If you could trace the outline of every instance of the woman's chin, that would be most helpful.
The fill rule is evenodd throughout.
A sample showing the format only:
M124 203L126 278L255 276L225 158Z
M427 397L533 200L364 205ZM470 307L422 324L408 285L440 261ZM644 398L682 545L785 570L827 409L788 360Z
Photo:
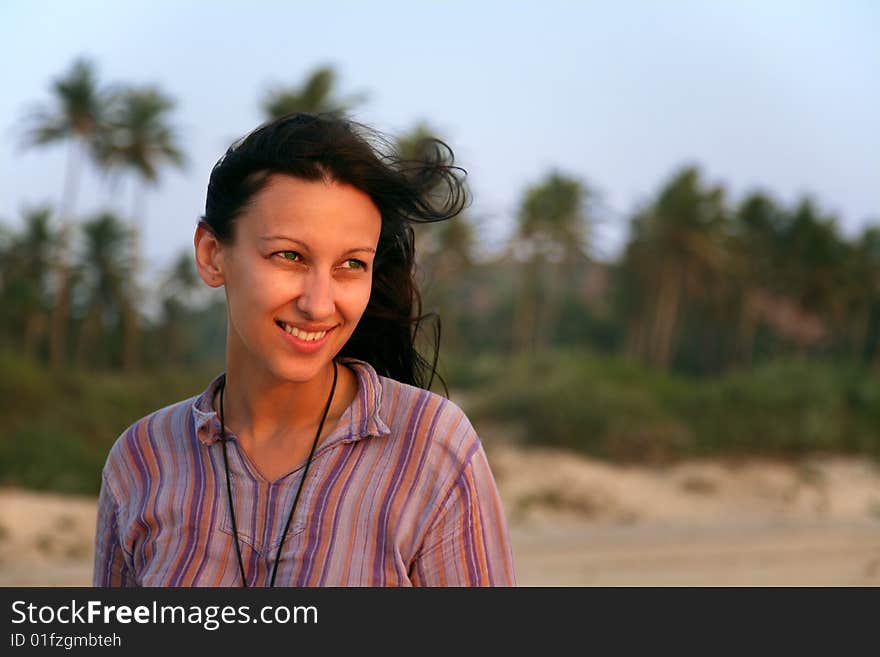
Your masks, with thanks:
M276 377L283 382L290 383L306 383L318 377L325 369L329 363L329 359L315 359L314 362L271 368Z

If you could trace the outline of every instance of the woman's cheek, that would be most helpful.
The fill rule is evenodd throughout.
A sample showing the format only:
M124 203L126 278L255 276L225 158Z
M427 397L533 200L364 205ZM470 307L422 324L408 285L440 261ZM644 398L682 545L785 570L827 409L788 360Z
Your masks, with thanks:
M365 311L370 299L372 288L372 280L370 276L362 285L358 291L357 298L353 302L353 306L358 309L358 317Z

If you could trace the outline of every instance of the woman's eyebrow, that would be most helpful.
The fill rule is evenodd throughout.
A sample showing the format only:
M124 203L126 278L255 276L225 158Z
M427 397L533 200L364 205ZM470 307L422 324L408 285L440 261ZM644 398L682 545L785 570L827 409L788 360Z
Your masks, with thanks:
M299 245L306 250L309 250L309 246L304 242L298 239L282 235L268 235L266 236L260 236L260 240L268 242L269 241L288 241ZM349 249L345 252L346 254L360 251L364 251L374 253L376 252L375 248L367 246L362 247L357 247Z

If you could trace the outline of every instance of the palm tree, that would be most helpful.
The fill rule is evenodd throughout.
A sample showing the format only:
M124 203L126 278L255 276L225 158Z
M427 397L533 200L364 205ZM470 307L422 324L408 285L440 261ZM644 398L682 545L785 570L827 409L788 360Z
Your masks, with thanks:
M788 293L803 310L823 319L826 327L841 326L845 321L849 300L845 281L847 266L851 259L849 245L839 236L836 217L823 215L811 199L803 198L797 204L794 210L787 214L779 236L785 248L779 251L779 279L786 288ZM799 354L804 354L809 346L806 340L800 340L796 346ZM823 341L821 335L808 341L818 344Z
M55 257L58 237L51 228L51 209L47 206L24 210L24 227L21 233L10 237L0 257L0 296L5 324L15 325L20 332L22 351L26 358L32 358L39 347L46 329L51 303L48 291L48 281L52 263Z
M64 141L68 142L68 157L59 214L61 221L60 239L61 247L57 261L57 300L52 313L50 349L52 366L56 368L64 367L66 358L70 297L70 278L65 253L69 245L74 204L83 157L90 152L94 156L94 147L104 128L104 110L108 94L99 88L95 67L88 59L78 58L67 73L53 81L51 88L53 99L50 105L36 106L30 114L24 140L25 146L44 146Z
M420 266L430 279L438 273L437 268L442 264L452 271L465 269L473 265L473 253L475 242L473 222L464 213L452 219L433 224L415 225L416 253L420 260ZM437 149L441 140L435 131L425 121L418 123L408 132L398 137L396 141L397 156L405 163L414 163L431 162L438 157Z
M184 250L176 257L160 286L160 291L163 314L160 332L168 361L175 366L179 366L183 355L184 340L189 326L187 319L188 302L194 291L200 288L200 281L192 254L189 250Z
M136 174L143 182L154 184L158 182L160 167L166 162L181 167L185 165L185 158L179 146L176 132L167 122L167 115L175 108L176 102L155 86L127 88L115 95L108 118L108 130L105 134L105 139L98 142L98 150L103 164L111 169L124 168Z
M631 235L623 261L623 269L628 277L629 293L635 297L630 302L631 317L628 340L630 352L643 356L650 363L665 370L670 364L676 348L683 311L688 301L695 298L710 299L717 290L717 284L728 267L728 231L723 188L703 189L698 169L689 166L674 176L650 206L635 215L631 223Z
M113 350L118 343L118 329L131 302L129 295L131 252L131 235L123 221L112 213L102 212L83 224L84 240L84 255L82 263L82 287L80 291L83 318L78 342L77 359L79 363L106 366L113 361Z
M855 304L854 321L861 323L854 332L854 346L862 363L871 366L875 369L880 369L880 230L877 226L878 222L868 222L868 226L859 237L855 245L852 261L852 284L849 288L855 291Z
M461 338L458 329L462 314L466 309L460 301L468 275L474 264L475 230L473 221L463 213L445 221L414 225L417 264L425 281L425 299L428 305L442 309L445 340L453 351L461 349ZM438 133L422 120L410 130L396 139L397 156L405 163L419 164L425 162L432 162L444 153L436 151L440 146ZM435 189L442 194L439 178Z
M754 360L756 338L759 326L768 304L780 297L783 292L779 287L776 274L780 251L785 251L780 236L784 214L771 197L759 192L753 192L744 198L733 215L731 250L731 264L735 278L740 287L737 306L736 333L734 340L735 360L750 366Z
M140 296L138 292L138 277L140 269L140 236L139 223L144 220L142 200L146 185L158 183L160 166L167 163L183 168L185 160L174 131L167 123L167 115L175 106L174 101L155 87L129 88L120 93L113 105L106 138L98 144L102 161L109 170L119 169L126 170L136 177L132 194L133 204L130 230L133 243L133 260L130 274L132 290L127 299L135 303ZM128 371L137 367L139 332L139 321L133 304L125 310L125 333L124 366Z
M334 95L337 78L335 70L329 66L322 66L312 71L301 86L293 87L275 87L266 93L261 103L261 108L266 119L273 120L294 112L320 113L325 112L346 112L364 101L366 96L362 93L344 98L338 98Z
M590 221L586 206L591 194L585 183L578 179L552 170L544 179L526 190L518 213L516 235L511 245L512 254L526 264L521 282L521 289L514 322L514 349L530 350L547 346L555 333L561 312L565 289L575 269L587 260L587 244Z

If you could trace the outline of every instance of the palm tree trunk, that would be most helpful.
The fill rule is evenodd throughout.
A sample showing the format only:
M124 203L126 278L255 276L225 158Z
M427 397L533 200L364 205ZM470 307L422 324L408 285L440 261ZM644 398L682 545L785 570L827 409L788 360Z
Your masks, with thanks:
M747 367L751 367L754 358L755 340L758 323L758 314L757 299L753 290L749 289L744 292L736 336L736 350L738 364L742 364Z
M138 219L142 215L143 205L142 199L143 189L135 182L133 186L133 209L131 217L131 229L132 251L130 278L127 297L124 301L124 316L123 320L124 328L123 366L125 371L132 372L138 369L140 364L139 354L140 336L139 318L136 308L139 297L140 249L140 233Z
M632 302L627 328L625 347L627 356L633 359L639 359L649 363L649 336L654 307L653 300L650 296L650 290L645 284L639 284L629 292L636 297Z
M70 313L70 273L66 255L71 247L71 232L73 221L73 209L77 190L81 158L81 150L79 142L74 139L69 143L64 185L60 205L61 230L59 232L59 246L57 266L58 278L57 298L52 310L50 325L50 361L52 369L58 371L65 366L67 359L67 348Z
M137 313L132 304L129 300L124 307L124 320L123 318L124 338L123 369L127 372L132 372L138 370L140 361L138 350L140 340Z
M666 265L661 281L661 287L656 301L655 318L656 316L650 360L653 364L664 370L668 369L672 356L675 326L677 321L681 281L673 265Z
M29 313L25 320L23 343L23 350L26 359L30 361L35 360L35 353L41 342L45 328L45 317L42 311Z
M630 358L638 358L644 356L643 339L644 313L640 313L630 319L627 325L625 344L625 353Z
M558 330L566 295L567 288L574 280L575 268L572 262L567 259L558 265L549 267L560 275L556 277L551 276L550 281L546 289L544 311L542 315L543 320L541 329L538 335L538 344L541 349L551 347Z
M868 304L863 334L861 362L875 371L880 370L880 349L878 349L878 335L880 335L880 301L872 299Z
M166 303L165 308L164 326L160 335L164 334L164 340L161 342L166 349L166 354L170 363L176 366L180 365L182 354L182 341L181 330L183 322L182 317L178 315L176 307L173 303Z
M460 353L461 347L461 338L458 326L460 316L463 311L461 298L462 286L458 286L459 294L454 294L455 286L454 274L445 267L439 267L435 277L436 287L435 296L442 320L442 348L453 353Z
M517 309L513 327L514 335L513 345L515 351L521 353L534 351L535 345L535 337L538 311L538 296L540 292L540 277L541 269L537 256L533 255L531 260L525 268L520 297L516 305Z
M100 327L100 320L102 311L100 307L90 306L80 326L80 330L76 346L75 361L80 368L91 368L96 369L99 356L93 350L96 337Z

